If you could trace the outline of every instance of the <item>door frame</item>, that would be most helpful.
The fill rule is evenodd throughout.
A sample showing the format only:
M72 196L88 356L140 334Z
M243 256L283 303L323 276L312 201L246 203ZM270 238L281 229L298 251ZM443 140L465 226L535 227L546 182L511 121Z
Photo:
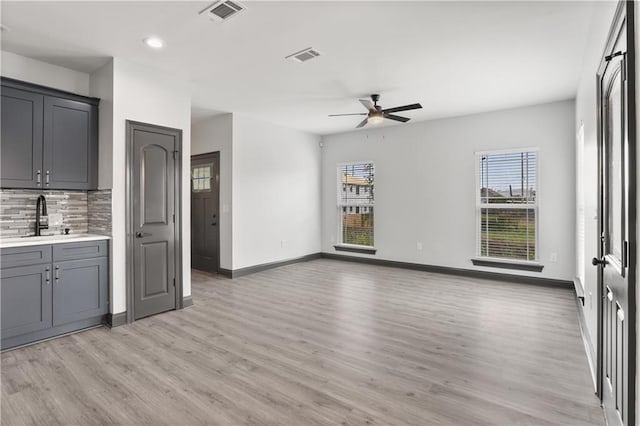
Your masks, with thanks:
M637 162L636 145L636 99L635 30L634 1L620 0L616 9L596 77L597 98L598 210L598 260L604 256L602 237L604 229L604 195L603 162L604 154L603 150L604 110L602 102L603 91L601 83L609 62L607 57L615 53L614 48L622 25L626 22L626 30L624 36L626 40L626 61L627 95L625 99L628 119L627 136L627 175L625 201L628 212L627 235L629 247L628 252L628 267L627 272L629 305L625 317L628 327L628 368L627 377L633 378L628 383L628 413L625 424L635 424L636 416L636 358L637 326L636 322L637 304L636 294L637 252L636 234L637 230L636 169ZM602 404L603 398L604 373L603 362L605 349L603 339L604 309L603 268L599 266L597 285L597 356L596 393Z
M183 309L182 254L182 213L181 209L182 203L182 130L168 127L130 120L126 120L126 176L125 191L126 253L126 319L128 324L135 321L134 308L134 264L133 260L134 240L132 185L133 185L133 135L135 130L156 131L173 134L176 141L174 148L174 210L175 214L174 231L174 256L176 281L175 292L175 310Z
M217 265L218 265L216 273L220 273L220 262L221 254L220 256L221 242L221 226L220 201L220 181L221 175L220 171L221 163L220 159L221 155L219 150L206 153L193 155L190 158L190 168L194 159L196 160L208 157L213 155L217 155L218 177L218 194L217 198L218 208L218 236ZM190 174L190 184L189 182L190 190L190 198L191 196L191 171Z

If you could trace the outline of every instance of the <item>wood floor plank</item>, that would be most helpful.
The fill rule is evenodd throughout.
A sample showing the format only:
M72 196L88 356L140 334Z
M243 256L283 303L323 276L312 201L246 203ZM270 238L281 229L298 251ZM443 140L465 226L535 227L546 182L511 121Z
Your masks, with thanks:
M232 280L198 271L192 272L193 307L148 318L115 329L99 328L7 352L1 354L1 424L91 425L95 424L152 425L476 425L604 425L604 418L593 390L578 326L573 293L566 289L481 280L322 259L269 270Z

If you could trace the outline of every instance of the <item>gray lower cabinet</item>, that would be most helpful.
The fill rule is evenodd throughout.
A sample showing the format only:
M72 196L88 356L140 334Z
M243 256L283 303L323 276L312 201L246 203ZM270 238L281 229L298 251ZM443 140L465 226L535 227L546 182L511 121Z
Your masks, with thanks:
M0 249L0 258L2 263L0 287L1 315L0 321L1 348L6 349L101 324L109 310L108 303L109 298L107 241L97 241Z
M106 258L96 258L62 262L54 264L53 300L53 326L57 326L87 318L106 314L108 310L108 266Z
M51 264L38 265L3 269L0 271L1 281L1 314L2 340L8 338L50 328L52 324L52 295L50 278L51 274Z

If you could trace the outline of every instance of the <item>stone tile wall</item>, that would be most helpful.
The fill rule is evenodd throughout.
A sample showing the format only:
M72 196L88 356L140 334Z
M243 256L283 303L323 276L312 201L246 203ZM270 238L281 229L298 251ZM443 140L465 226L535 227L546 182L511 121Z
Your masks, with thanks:
M89 233L112 236L112 216L111 211L112 207L111 202L111 189L104 189L106 190L88 191L88 227Z
M0 189L0 237L5 238L24 236L35 234L36 203L39 194L45 195L48 213L62 213L62 224L58 226L50 226L47 230L42 230L41 235L47 235L62 234L65 228L69 228L71 233L88 233L88 215L87 192L81 191L50 191L19 189Z

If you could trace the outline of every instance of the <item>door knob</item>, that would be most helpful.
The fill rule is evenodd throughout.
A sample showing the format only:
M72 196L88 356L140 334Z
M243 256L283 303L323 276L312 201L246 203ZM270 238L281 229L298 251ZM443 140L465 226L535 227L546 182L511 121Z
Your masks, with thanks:
M595 257L593 258L592 259L592 265L596 266L601 265L604 267L606 266L608 262L607 262L605 258L599 259Z
M135 236L137 237L135 238L143 238L143 237L151 235L152 234L149 234L141 232L136 232Z

